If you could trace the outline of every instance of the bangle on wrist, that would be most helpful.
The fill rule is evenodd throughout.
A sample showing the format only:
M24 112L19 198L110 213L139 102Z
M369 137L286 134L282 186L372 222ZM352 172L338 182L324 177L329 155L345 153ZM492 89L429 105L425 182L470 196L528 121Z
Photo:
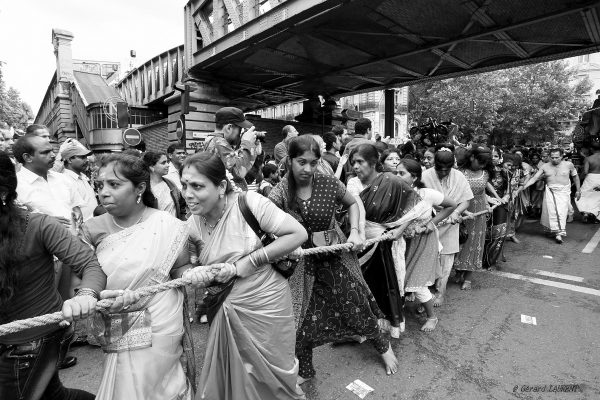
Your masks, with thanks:
M261 248L265 258L266 259L266 263L270 263L271 262L265 248L263 247Z
M354 230L356 230L358 233L359 229L358 227L351 227L351 231Z
M89 296L93 297L97 300L99 299L99 295L98 294L95 290L88 288L79 288L81 289L77 289L76 292L75 296L77 297L84 296Z

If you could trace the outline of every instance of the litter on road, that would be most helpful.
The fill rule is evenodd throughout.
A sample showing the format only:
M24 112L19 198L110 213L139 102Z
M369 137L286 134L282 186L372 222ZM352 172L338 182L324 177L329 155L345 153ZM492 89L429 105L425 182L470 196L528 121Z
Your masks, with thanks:
M527 315L521 314L521 322L526 324L537 325L536 317L529 316Z
M346 388L356 394L359 398L364 399L368 393L369 393L375 390L369 386L365 383L360 380L357 379L348 385Z

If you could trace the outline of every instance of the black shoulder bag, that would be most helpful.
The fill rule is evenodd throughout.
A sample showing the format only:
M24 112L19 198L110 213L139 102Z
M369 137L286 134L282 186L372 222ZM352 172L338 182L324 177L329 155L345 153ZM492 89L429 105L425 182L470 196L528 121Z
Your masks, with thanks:
M238 202L239 208L246 222L259 238L263 245L263 247L273 242L275 239L273 235L263 231L254 215L247 205L246 193L241 193L238 198ZM298 260L293 260L288 258L284 258L274 262L272 262L273 267L287 279L292 275L299 262Z

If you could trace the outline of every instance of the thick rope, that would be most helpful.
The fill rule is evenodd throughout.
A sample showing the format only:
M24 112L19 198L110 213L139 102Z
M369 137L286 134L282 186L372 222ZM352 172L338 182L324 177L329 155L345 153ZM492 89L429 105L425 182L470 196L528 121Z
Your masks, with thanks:
M56 324L64 321L62 312L58 311L50 314L43 315L21 320L17 320L0 326L0 337L32 328ZM177 278L157 285L143 287L133 291L141 297L151 296L157 293L192 284L190 279ZM350 251L353 246L352 242L306 249L302 249L302 256L330 253L341 251ZM366 247L377 243L393 239L393 235L389 233L385 233L378 237L364 241ZM96 310L109 310L114 302L111 298L97 301ZM485 210L468 216L461 217L457 223L463 220L471 219L491 212L491 210ZM449 224L448 219L439 223L438 226Z

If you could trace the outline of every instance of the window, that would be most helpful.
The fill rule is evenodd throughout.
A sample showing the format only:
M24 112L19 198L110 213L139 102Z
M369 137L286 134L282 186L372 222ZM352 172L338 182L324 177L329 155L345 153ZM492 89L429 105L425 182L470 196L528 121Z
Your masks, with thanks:
M169 86L168 75L168 68L169 62L168 64L168 59L165 59L163 63L163 88L167 88Z
M140 77L140 83L141 95L140 102L141 104L146 96L145 93L145 86L144 75L142 71L139 75Z
M177 55L176 55L172 58L171 63L172 61L172 78L171 83L174 84L178 81L178 66Z
M154 69L155 74L154 75L155 80L154 83L154 88L155 92L157 92L161 89L160 80L160 69L158 65L156 65Z
M153 75L151 67L147 70L147 86L148 96L149 98L151 94L153 94L152 84L153 78L152 74Z
M589 54L584 55L578 56L578 63L589 63L590 59L589 58Z

